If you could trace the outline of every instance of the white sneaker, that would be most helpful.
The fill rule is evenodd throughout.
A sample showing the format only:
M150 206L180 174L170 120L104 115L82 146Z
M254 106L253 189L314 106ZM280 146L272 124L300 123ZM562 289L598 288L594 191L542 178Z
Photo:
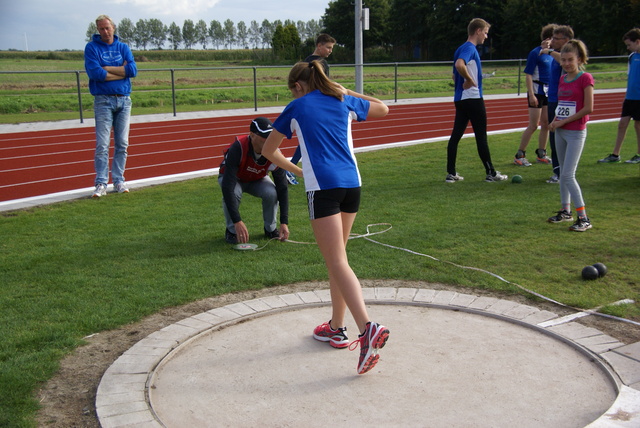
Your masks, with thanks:
M129 190L125 182L120 182L115 185L114 188L118 193L129 193Z
M626 161L625 162L625 163L632 164L636 164L640 163L640 154L636 154L630 159Z
M513 162L515 165L527 167L533 165L524 157L519 157L521 158L515 157Z
M487 182L491 182L504 181L508 179L508 176L500 173L499 171L495 171L495 175L490 175L492 174L487 175L485 181Z
M92 195L93 198L99 198L106 195L107 191L107 186L104 184L100 184L96 185L94 192Z
M591 224L589 219L587 218L581 218L579 217L573 225L569 227L569 231L583 232L587 230L592 228L592 224Z
M460 176L456 171L456 174L448 174L446 177L445 182L450 183L454 183L458 181L463 181L464 179L464 177Z

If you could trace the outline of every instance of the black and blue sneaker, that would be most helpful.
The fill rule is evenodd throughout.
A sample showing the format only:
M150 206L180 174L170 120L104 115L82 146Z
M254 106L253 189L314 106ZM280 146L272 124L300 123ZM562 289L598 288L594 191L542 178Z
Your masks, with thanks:
M569 221L573 221L573 219L572 214L565 209L561 209L563 210L558 211L556 216L549 217L547 221L551 223L556 223Z

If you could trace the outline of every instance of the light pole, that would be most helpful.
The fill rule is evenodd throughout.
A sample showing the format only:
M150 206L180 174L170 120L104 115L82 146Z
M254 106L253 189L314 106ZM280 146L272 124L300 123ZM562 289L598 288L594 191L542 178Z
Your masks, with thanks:
M363 93L363 18L362 0L356 0L355 3L355 84L356 86L355 91L359 93Z

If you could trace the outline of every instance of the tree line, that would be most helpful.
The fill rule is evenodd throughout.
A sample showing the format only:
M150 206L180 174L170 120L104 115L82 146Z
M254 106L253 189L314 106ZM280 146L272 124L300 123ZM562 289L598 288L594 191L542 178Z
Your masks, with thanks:
M449 61L456 48L467 39L466 28L471 18L480 17L491 23L489 39L480 49L483 58L492 59L526 58L529 51L540 43L540 29L548 23L572 26L576 36L585 42L592 56L620 55L627 52L621 38L629 29L640 26L640 1L636 0L366 0L365 5L370 11L370 29L363 32L363 45L365 49L364 61L387 60ZM303 49L308 49L316 35L322 32L332 35L339 43L329 61L352 62L355 43L354 21L355 11L353 0L331 0L320 20L302 21L267 21L235 24L231 20L210 22L185 20L182 27L173 22L167 27L157 19L139 20L135 25L126 17L117 26L117 35L124 41L140 49L154 48L162 49L168 44L171 49L219 48L272 48L277 57L284 59L298 59ZM87 40L95 33L95 23L91 23L87 32Z
M164 49L167 45L172 49L191 49L199 47L206 50L210 47L217 49L223 48L227 49L236 48L245 49L272 48L279 51L285 44L287 49L301 45L303 40L314 39L320 32L322 28L322 22L315 20L294 22L290 20L282 21L278 20L271 22L265 19L260 24L254 20L248 25L243 21L236 23L229 19L222 22L213 19L209 24L202 19L196 22L187 18L181 26L173 22L168 26L158 19L140 19L134 24L129 18L124 18L116 24L116 33L121 41L127 43L133 48L144 50L149 48ZM97 31L95 22L90 22L86 34L87 43Z
M396 60L410 59L436 61L450 60L455 50L467 37L466 28L469 21L479 16L491 24L489 39L481 51L484 57L495 59L524 58L533 47L539 45L541 28L548 23L569 25L574 29L575 35L586 43L591 55L619 55L627 52L621 38L631 28L640 27L640 1L636 0L366 0L366 5L370 10L370 30L364 32L363 43L365 47L382 47L392 52ZM335 0L330 2L323 17L324 30L350 49L354 44L353 24L355 15L353 0Z

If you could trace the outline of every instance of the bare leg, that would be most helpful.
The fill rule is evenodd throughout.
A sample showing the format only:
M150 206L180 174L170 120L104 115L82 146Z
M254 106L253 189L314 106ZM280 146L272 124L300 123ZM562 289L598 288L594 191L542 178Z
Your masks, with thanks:
M315 237L328 269L332 302L332 326L336 328L344 326L344 318L347 307L354 318L360 333L364 331L369 318L363 296L361 286L357 277L349 265L346 250L346 244L357 213L341 213L335 215L313 220L311 222Z
M527 127L523 133L521 139L519 150L526 151L526 149L532 136L535 132L537 130L541 115L541 109L537 108L532 108L528 108L529 118L529 122Z
M615 145L613 152L614 155L619 156L626 134L627 129L630 122L631 118L630 116L621 117L619 122ZM639 130L638 125L638 120L635 123L635 127L637 134ZM639 151L640 149L640 136L638 136Z
M549 133L548 124L549 126L548 119L548 106L544 106L540 109L541 113L539 116L540 129L538 141L538 149L546 150Z

